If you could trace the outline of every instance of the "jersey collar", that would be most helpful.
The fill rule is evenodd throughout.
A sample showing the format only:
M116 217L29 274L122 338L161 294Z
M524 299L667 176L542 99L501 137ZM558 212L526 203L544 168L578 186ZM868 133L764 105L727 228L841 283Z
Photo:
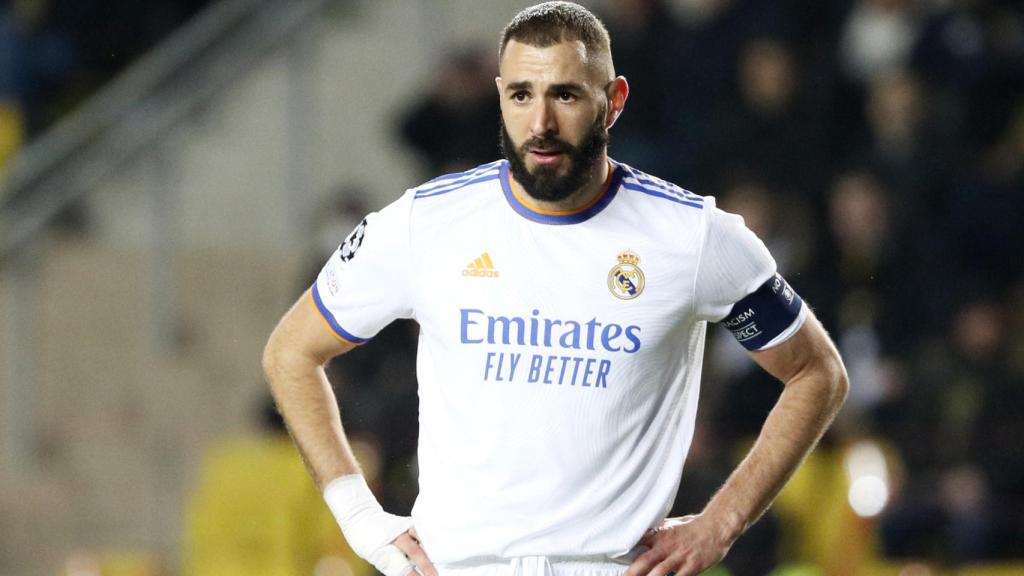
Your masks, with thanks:
M514 192L510 184L509 165L508 161L503 161L500 168L500 180L505 197L512 208L520 215L532 221L544 224L559 225L574 224L586 221L602 211L611 201L615 197L622 179L622 170L616 162L609 160L611 167L604 191L588 204L574 210L558 211L543 210L530 206Z

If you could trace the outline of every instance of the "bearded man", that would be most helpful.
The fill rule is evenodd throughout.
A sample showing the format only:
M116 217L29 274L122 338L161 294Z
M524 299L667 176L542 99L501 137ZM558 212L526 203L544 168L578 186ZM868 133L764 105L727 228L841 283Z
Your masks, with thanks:
M314 285L289 311L272 334L264 354L264 371L295 441L352 548L388 576L403 576L414 569L425 575L650 576L696 574L721 560L734 542L763 513L829 425L849 387L842 361L820 323L778 272L770 253L739 217L719 210L712 196L700 196L607 157L608 131L623 111L630 91L626 79L615 74L608 35L600 21L584 8L568 2L550 2L522 10L503 30L499 53L503 159L425 183L364 220L325 265ZM417 365L419 389L419 493L410 519L385 513L370 492L346 439L324 363L362 343L397 318L413 318L420 326ZM751 451L699 515L667 519L694 431L706 326L718 321L731 331L759 364L786 385Z

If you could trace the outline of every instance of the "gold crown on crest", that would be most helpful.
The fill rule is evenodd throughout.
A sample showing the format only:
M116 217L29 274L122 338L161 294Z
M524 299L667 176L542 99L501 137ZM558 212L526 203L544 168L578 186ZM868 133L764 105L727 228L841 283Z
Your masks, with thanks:
M620 263L626 264L630 264L635 266L639 264L640 258L637 254L628 249L618 254L617 258Z

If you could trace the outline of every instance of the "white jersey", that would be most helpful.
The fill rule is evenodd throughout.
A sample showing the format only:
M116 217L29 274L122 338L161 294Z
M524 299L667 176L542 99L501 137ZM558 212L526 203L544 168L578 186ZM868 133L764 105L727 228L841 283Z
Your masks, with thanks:
M508 163L499 161L425 183L365 220L327 263L314 286L314 303L339 338L362 343L396 318L414 318L420 325L417 369L419 385L419 493L412 515L425 549L436 564L451 565L527 556L618 557L629 553L644 532L664 518L673 503L693 433L707 322L724 319L734 304L773 276L776 265L760 240L735 216L716 209L713 197L701 197L622 164L616 164L602 196L576 212L541 212L529 207L509 186Z

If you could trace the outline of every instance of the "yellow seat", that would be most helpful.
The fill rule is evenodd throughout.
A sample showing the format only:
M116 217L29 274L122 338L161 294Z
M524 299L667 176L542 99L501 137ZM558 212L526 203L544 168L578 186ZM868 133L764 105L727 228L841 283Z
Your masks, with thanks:
M879 552L876 518L862 518L856 514L849 503L850 481L846 464L852 450L866 443L877 448L891 474L896 474L899 467L898 458L890 448L880 441L872 440L832 448L823 446L812 452L790 480L775 502L774 509L782 522L784 557L790 563L786 570L794 570L793 574L810 574L879 575L888 574Z
M22 146L24 138L24 119L19 107L13 101L0 100L0 171Z
M283 436L270 439L236 441L222 444L211 450L205 460L199 487L186 509L183 575L188 576L304 576L313 574L319 563L320 571L351 576L370 576L372 568L351 552L289 439Z

